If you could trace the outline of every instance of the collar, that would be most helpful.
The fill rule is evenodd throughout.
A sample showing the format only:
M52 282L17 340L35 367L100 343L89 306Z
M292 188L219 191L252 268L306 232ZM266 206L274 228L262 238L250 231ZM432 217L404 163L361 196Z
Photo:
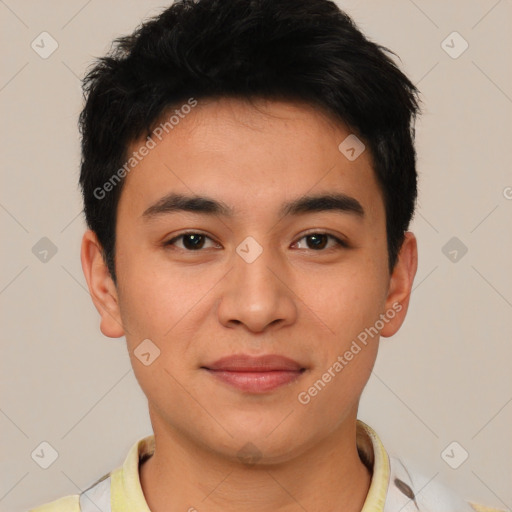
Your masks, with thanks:
M139 463L153 455L155 448L154 434L136 441L132 446L122 466L111 472L111 496L112 512L151 512L145 499L139 477ZM361 512L383 512L385 504L390 474L390 463L388 455L380 439L374 430L362 421L357 420L356 429L356 438L357 448L361 459L369 468L372 473L371 484Z

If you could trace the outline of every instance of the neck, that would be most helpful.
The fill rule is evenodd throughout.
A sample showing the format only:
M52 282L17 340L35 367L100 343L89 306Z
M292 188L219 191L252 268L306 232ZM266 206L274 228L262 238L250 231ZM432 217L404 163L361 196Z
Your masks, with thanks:
M326 438L292 458L275 464L267 463L243 464L235 458L228 460L217 453L197 445L184 435L168 429L155 429L155 453L140 466L140 481L148 505L152 512L175 512L208 510L212 512L233 512L242 509L248 512L265 512L272 510L283 512L337 512L361 512L371 481L371 473L360 459L356 444L356 416L349 421L348 419Z

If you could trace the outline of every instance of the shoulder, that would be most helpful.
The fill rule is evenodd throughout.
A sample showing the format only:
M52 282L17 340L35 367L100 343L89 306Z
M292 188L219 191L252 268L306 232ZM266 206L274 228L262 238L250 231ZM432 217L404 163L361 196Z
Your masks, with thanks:
M500 509L493 508L482 505L475 503L470 502L471 505L473 509L477 512L505 512L504 510Z
M136 441L131 447L123 465L105 474L80 493L73 495L69 495L29 510L28 512L77 512L110 510L111 498L115 500L122 500L125 505L131 501L134 495L139 501L139 510L143 510L145 502L143 493L140 487L138 469L140 457L154 452L154 436L150 435ZM127 510L126 505L119 510Z
M429 477L425 476L424 472L415 464L398 457L389 456L390 466L389 488L384 512L405 512L421 510L427 512L442 512L448 510L456 510L462 512L503 512L498 509L487 507L462 498L444 483L436 479L436 475Z
M36 508L29 510L29 512L80 512L79 499L79 495L69 495L48 503L42 505Z

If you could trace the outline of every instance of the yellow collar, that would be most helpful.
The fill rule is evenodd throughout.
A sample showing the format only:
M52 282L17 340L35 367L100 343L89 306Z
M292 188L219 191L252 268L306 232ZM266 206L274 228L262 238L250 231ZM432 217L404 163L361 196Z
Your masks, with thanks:
M122 466L111 472L111 494L112 512L150 512L142 490L139 475L139 462L154 454L155 446L154 434L138 440L131 448ZM372 478L368 494L361 512L383 512L389 480L390 468L388 455L376 432L362 421L357 420L356 435L357 448L361 458L370 469L372 473Z

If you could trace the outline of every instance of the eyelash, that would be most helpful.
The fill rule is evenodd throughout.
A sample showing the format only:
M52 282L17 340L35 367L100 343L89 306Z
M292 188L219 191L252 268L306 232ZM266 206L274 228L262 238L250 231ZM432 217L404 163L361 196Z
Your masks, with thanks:
M344 248L346 249L350 247L348 243L337 237L329 233L320 231L314 231L306 234L297 240L297 242L301 240L310 236L317 235L325 235L336 243L336 247L332 247L327 249L305 249L314 252L326 252L333 249L337 249ZM200 232L194 231L188 231L181 234L163 243L164 247L169 247L173 246L176 241L188 235L200 235L205 237L215 242L212 238L205 234ZM204 249L191 250L187 249L177 248L180 250L191 253L199 253Z

